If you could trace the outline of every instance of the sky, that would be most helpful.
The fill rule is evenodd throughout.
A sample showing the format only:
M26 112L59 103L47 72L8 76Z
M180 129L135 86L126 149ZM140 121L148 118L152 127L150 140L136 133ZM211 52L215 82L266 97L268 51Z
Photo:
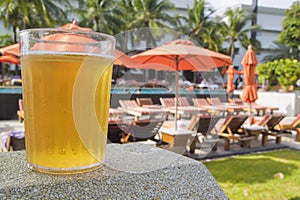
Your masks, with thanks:
M206 0L206 2L212 5L216 10L228 8L229 7L238 4L246 4L250 5L252 4L252 0ZM279 8L287 9L288 8L292 5L292 3L296 1L297 0L258 0L258 6L272 7Z

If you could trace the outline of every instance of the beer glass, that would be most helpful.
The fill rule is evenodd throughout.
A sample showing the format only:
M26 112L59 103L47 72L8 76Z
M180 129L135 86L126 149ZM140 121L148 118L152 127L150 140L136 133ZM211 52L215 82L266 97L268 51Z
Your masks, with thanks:
M108 121L113 56L115 45L114 37L101 33L77 30L59 29L29 29L20 32L21 65L25 120L26 157L29 164L34 170L47 173L64 174L84 172L98 168L105 156Z

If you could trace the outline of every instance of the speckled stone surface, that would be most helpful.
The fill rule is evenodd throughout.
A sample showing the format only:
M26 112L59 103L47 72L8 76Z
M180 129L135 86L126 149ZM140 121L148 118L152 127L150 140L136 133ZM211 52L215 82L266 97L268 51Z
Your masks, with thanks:
M169 151L143 144L135 143L131 143L126 145L112 144L107 145L107 155L106 159L101 167L94 171L80 174L70 175L52 175L35 172L28 168L25 157L25 151L4 153L0 153L0 199L228 199L226 195L215 180L210 173L202 163Z

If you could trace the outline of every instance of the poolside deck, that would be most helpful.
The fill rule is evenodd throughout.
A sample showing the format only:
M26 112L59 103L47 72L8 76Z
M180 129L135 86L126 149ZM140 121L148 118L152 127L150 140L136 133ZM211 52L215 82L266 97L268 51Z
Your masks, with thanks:
M284 137L282 138L282 142L280 144L276 144L275 141L269 141L266 146L261 146L261 140L260 135L257 140L252 140L250 144L251 148L243 148L238 144L239 143L230 145L230 150L228 151L224 151L224 143L221 139L217 145L217 151L213 152L211 152L211 148L208 146L203 145L200 149L196 149L194 154L187 155L190 157L197 160L215 159L216 158L231 156L235 155L246 154L265 151L276 150L274 149L290 148L300 150L300 142L295 142L295 134L294 134L290 137ZM24 124L19 122L18 120L8 120L4 121L0 121L0 133L3 132L13 130L17 131L24 130ZM292 120L288 116L285 120L287 121Z

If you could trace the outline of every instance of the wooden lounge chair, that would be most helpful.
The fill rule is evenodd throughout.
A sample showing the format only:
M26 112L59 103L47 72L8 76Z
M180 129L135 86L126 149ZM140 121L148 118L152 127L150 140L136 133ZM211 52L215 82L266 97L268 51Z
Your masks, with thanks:
M239 105L238 105L231 103L224 103L217 97L209 97L211 98L207 98L207 102L208 101L210 105L215 106L224 107L222 108L226 109L227 113L234 113L239 114L242 110L243 112L243 107L242 107Z
M187 97L178 97L178 103L181 109L182 108L189 108L193 110L193 109L200 112L207 112L207 109L203 108L193 105L191 105Z
M176 130L175 129L175 121L165 121L160 131L161 133L161 137L162 145L159 146L163 148L174 152L180 154L184 154L184 155L188 154L188 149L196 136L196 129L199 119L198 115L193 115L189 121L189 123L183 127L181 127ZM164 126L167 124L167 127Z
M135 100L119 100L119 104L120 104L122 108L127 109L136 108L140 107Z
M147 106L152 105L153 105L153 102L151 98L136 98L136 100L139 106L149 105Z
M142 141L147 141L148 139L152 140L156 140L155 137L157 133L163 122L162 120L138 120L136 121L131 121L126 124L126 128L124 130L122 134L121 143L133 142Z
M203 114L201 115L197 115L198 119L197 125L196 126L197 136L191 144L190 147L190 153L194 153L195 149L197 148L197 144L200 144L199 148L209 148L209 151L216 151L217 149L217 144L219 136L214 134L211 134L212 130L216 128L215 127L220 118L220 116L207 114ZM201 140L198 139L201 137Z
M224 150L226 150L226 151L230 149L230 142L231 140L235 141L235 140L239 142L240 143L242 147L250 147L250 141L256 139L256 136L247 134L243 131L242 126L248 117L247 115L228 115L225 119L225 120L222 126L218 132L219 135L224 138Z
M254 102L255 103L251 103L251 112L255 111L254 112L259 116L260 115L265 115L268 111L271 115L275 111L280 109L278 107L270 106L266 106L260 105ZM245 112L248 112L250 109L250 105L248 103L244 103L242 99L240 98L233 98L232 97L231 102L241 106Z
M195 106L199 107L200 108L206 109L206 111L212 114L224 113L223 114L228 110L225 107L221 106L213 106L210 104L209 103L205 98L193 98L192 100Z
M18 100L18 104L19 110L17 112L18 118L21 123L24 121L24 111L23 100L21 99Z
M283 119L286 116L282 114L268 114L265 116L269 116L262 125L265 126L266 130L262 132L263 136L262 141L262 145L266 145L266 144L268 140L268 136L276 137L275 138L275 140L277 144L280 144L281 142L282 136L290 135L291 133L285 130L281 130L278 128L280 123Z
M173 107L175 106L175 98L160 98L161 105L166 108Z
M158 118L165 119L167 115L168 112L169 111L160 107L151 107L153 108L143 107L139 106L135 100L119 100L119 104L122 106L118 108L121 109L125 111L129 114L134 116L135 118L135 120L139 120L139 117L144 116L148 116L148 118Z
M300 114L298 114L291 123L288 124L284 123L286 124L279 123L279 125L278 125L280 130L291 131L296 131L296 135L295 140L296 142L300 142Z
M206 111L206 109L201 108L190 105L190 104L186 98L187 97L180 97L178 98L177 113L178 114L177 118L179 118L184 115L190 118L192 114L199 114ZM170 113L175 114L176 110L175 105L175 98L160 98L160 101L163 107L169 110Z
M126 123L123 122L123 120L109 120L108 125L107 143L121 143L121 139L124 131L126 127Z

